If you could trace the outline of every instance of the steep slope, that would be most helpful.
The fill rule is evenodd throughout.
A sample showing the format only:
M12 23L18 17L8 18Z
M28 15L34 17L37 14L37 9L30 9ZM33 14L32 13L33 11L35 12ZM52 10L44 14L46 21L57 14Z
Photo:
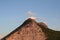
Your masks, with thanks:
M58 31L56 31L49 29L47 25L42 22L38 23L33 19L29 18L30 19L25 20L25 22L20 26L13 31L9 34L0 40L60 40L60 32Z

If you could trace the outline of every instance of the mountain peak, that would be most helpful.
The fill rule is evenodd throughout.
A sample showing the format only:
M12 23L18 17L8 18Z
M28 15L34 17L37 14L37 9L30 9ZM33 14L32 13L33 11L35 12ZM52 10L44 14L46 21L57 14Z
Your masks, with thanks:
M26 19L22 25L25 25L31 23L37 23L34 19L28 18L27 21Z
M35 19L29 18L25 21L31 21L29 22L35 21Z

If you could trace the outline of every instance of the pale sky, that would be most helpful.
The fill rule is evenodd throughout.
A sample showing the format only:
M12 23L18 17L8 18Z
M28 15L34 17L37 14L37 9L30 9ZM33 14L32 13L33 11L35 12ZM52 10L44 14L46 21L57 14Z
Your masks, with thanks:
M23 23L28 17L27 12L29 11L33 13L34 16L35 14L35 17L43 18L40 20L36 20L38 21L42 22L40 21L46 22L49 28L51 29L60 31L60 0L0 0L0 34L4 36L8 34L12 31Z

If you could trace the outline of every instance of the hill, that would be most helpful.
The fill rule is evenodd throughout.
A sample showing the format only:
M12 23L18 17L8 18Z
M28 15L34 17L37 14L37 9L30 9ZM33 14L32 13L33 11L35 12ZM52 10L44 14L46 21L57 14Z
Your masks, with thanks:
M37 23L39 22L37 22L33 19L30 18L26 20L25 19L24 23L14 30L6 36L0 40L60 40L60 31L55 31L51 29L49 29L47 25L45 23L41 22Z

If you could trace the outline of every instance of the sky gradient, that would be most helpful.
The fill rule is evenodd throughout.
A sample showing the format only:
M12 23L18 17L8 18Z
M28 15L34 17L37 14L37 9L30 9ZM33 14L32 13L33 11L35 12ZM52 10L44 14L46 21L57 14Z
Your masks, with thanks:
M42 18L42 20L36 20L40 22L42 22L40 21L46 22L49 28L51 29L60 31L60 0L0 0L0 34L4 36L8 34L12 31L23 23L29 16L27 14L29 11L33 13L35 16L36 17Z

